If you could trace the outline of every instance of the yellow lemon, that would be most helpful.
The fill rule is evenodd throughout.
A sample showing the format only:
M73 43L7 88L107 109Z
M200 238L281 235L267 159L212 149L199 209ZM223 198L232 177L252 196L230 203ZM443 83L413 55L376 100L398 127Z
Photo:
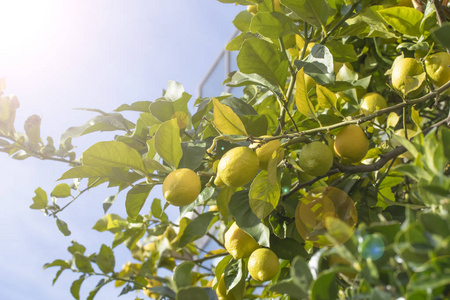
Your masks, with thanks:
M317 176L321 176L326 174L330 169L333 163L333 154L329 147L325 144L317 141L306 145L303 147L299 155L299 165L303 171L310 175Z
M259 167L264 170L267 170L268 164L273 154L281 145L281 144L280 140L273 140L259 146L262 143L254 143L249 147L256 149L255 151L259 160ZM283 159L284 155L284 149L280 150L280 154L278 158L278 162L279 162ZM261 136L265 138L270 136Z
M222 157L218 165L217 175L224 184L231 187L237 187L242 186L250 182L254 178L258 171L259 167L259 162L257 154L250 149L246 147L236 147L226 152Z
M446 52L439 52L429 56L425 61L425 65L427 74L431 81L435 86L439 87L447 83L450 79L450 54Z
M195 172L191 170L186 168L182 168L171 172L165 179L163 183L163 195L166 200L171 204L175 206L184 206L192 203L196 199L199 194L201 190L201 185L200 178Z
M335 140L334 147L336 154L346 162L350 162L352 163L361 161L364 157L368 151L369 147L369 142L366 136L363 131L359 126L355 125L348 125L341 130L336 136Z
M274 278L278 272L279 267L279 263L277 255L271 250L266 248L261 248L254 251L251 255L248 262L248 268L249 272L253 279L260 281L266 281L270 280Z
M232 225L225 234L225 241L224 245L226 249L235 259L239 259L245 257L249 257L253 251L260 247L258 243L248 234L244 231L238 227L236 223L233 223Z
M384 97L381 95L377 93L368 93L362 98L362 102L360 107L363 114L367 116L379 110L387 107L387 103ZM382 115L382 116L377 117L378 122L381 123L385 121L386 117L386 115Z
M412 91L406 91L406 81L407 79L420 74L423 73L423 69L421 65L415 58L406 57L404 58L400 58L395 60L392 67L392 73L391 78L392 82L392 86L406 96L407 95L412 97L416 96L422 92L424 88L424 82L416 89Z
M147 287L148 288L156 287L161 286L162 286L162 283L157 280L153 279L147 279L148 284ZM159 295L159 294L152 292L148 289L144 289L143 291L145 295L153 299L157 299Z

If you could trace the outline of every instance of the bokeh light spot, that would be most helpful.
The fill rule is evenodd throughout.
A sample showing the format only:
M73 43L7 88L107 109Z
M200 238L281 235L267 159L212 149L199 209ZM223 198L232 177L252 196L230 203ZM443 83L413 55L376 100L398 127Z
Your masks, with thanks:
M385 251L385 245L383 240L382 237L376 234L372 234L374 235L368 235L364 236L362 243L359 246L359 251L361 255L364 259L369 259L369 258L374 261L377 260L382 257Z

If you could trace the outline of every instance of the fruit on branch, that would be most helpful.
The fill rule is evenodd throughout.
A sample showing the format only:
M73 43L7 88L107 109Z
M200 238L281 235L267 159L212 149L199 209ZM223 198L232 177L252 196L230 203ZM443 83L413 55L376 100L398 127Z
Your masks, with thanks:
M239 187L244 185L250 182L254 178L258 171L259 167L259 162L257 154L248 147L236 147L226 152L222 157L219 162L217 171L217 175L224 184L231 187Z
M232 255L234 259L238 259L250 256L254 250L258 249L260 246L252 237L243 230L238 227L236 223L233 223L230 227L225 234L224 245L227 251Z
M400 92L405 96L413 97L419 95L423 90L425 86L425 81L420 82L418 78L413 77L419 75L424 72L422 66L419 61L414 58L406 57L398 57L394 62L392 68L392 85L396 90Z
M277 255L271 250L266 248L261 248L254 251L251 255L248 262L248 268L249 272L253 279L260 281L266 281L270 280L274 278L278 272L279 267L279 263Z
M163 195L166 200L171 204L175 206L184 206L192 203L196 199L199 194L201 190L201 185L200 178L195 172L191 170L186 168L182 168L171 172L165 179L163 183Z
M325 175L329 171L332 166L333 162L333 154L329 147L325 144L321 142L317 141L311 143L304 146L299 155L299 165L307 174L315 176L320 176Z
M355 163L361 161L364 157L368 151L369 147L369 142L363 130L358 126L353 124L345 127L336 135L334 146L335 151L338 156L342 159L344 163Z
M364 95L362 99L362 102L360 107L363 114L367 116L379 110L387 107L387 103L384 97L381 95L377 93L369 93L365 95ZM377 119L379 123L383 123L386 118L386 114L381 116L377 117Z
M268 164L273 154L277 149L281 147L281 143L280 140L273 140L266 143L259 142L253 143L249 148L256 149L255 151L259 160L259 167L263 170L267 170ZM284 149L282 148L279 153L277 161L278 163L283 159L284 155ZM264 138L271 137L269 136L261 136Z
M431 81L436 87L440 87L446 83L450 80L450 54L446 52L439 52L434 54L433 54L426 58L425 63L426 71L428 76Z
M153 279L147 279L148 284L147 287L148 288L156 287L161 286L162 286L162 283L157 280ZM148 289L144 289L143 291L145 295L153 299L157 299L159 296L159 294L152 292Z

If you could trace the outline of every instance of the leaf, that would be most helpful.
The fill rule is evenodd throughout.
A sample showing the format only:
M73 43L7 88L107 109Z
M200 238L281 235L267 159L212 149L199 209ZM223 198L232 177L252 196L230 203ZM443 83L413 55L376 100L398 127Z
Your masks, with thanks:
M225 105L220 103L216 98L213 98L214 110L214 123L218 129L222 132L226 134L233 135L243 135L247 136L247 131L246 133L245 127L239 117L235 114L231 108Z
M120 231L127 228L128 227L128 223L127 221L116 214L108 214L97 221L93 228L94 229L100 232L103 232L107 230L113 233Z
M81 299L79 293L81 285L83 282L85 278L83 274L79 279L74 281L72 284L70 288L70 291L73 297L77 300Z
M138 101L128 105L130 104L123 104L114 110L118 112L125 111L130 111L147 112L148 114L149 110L149 107L152 102L148 101Z
M433 39L447 49L450 49L450 38L448 33L450 32L450 23L444 23L441 27L433 31L432 34Z
M159 171L157 172L170 173L171 171L171 169L163 165L157 161L149 158L144 158L143 161L146 168L148 172Z
M179 290L176 296L176 300L190 300L194 299L203 300L210 300L215 298L210 298L215 296L215 292L212 289L193 286L189 287L186 287Z
M107 141L103 142L98 142L83 152L83 165L97 167L125 167L144 172L146 171L141 156L137 150L121 142L113 141Z
M250 31L254 33L258 33L262 35L271 39L277 39L282 37L288 34L296 33L297 31L293 22L290 18L283 14L278 12L258 12L252 19L250 27Z
M306 85L305 80L303 68L302 68L297 72L296 79L296 90L294 98L298 111L304 115L310 118L316 118L315 111L314 107L312 103L309 99L308 94L306 89Z
M86 299L87 300L93 300L96 295L101 288L112 280L113 279L103 279L105 278L101 279L93 290L91 290L91 291Z
M31 198L33 199L33 204L29 207L32 209L43 209L47 207L48 205L48 200L47 193L40 187L35 190L35 197Z
M420 29L420 23L423 17L423 14L414 8L410 7L404 7L399 6L395 7L392 7L380 10L378 12L384 20L396 30L401 33L407 35L413 36L420 37L421 34Z
M242 32L237 36L226 45L226 50L231 51L238 51L241 47L244 41L251 38L257 38L257 35L250 32Z
M191 272L194 267L195 267L195 263L191 261L185 261L180 264L175 268L173 276L173 280L176 285L178 289L189 286L191 286L192 282L192 276Z
M358 59L357 54L354 49L354 46L351 44L344 44L339 41L335 40L334 40L326 42L326 46L330 51L333 56L334 60L338 62L352 62L357 60Z
M86 273L94 272L93 267L92 269L91 263L88 257L86 257L82 254L79 252L75 252L74 255L75 264L79 271Z
M127 214L130 218L135 219L139 214L139 213L143 206L150 192L153 187L152 185L146 185L144 186L136 186L129 190L127 194L126 199L125 205Z
M251 236L261 245L266 247L270 247L270 231L268 227L264 225L258 217L253 213L249 204L249 200L248 191L244 190L237 192L233 194L228 205L230 213L235 219L238 226L240 228L246 232Z
M244 10L237 14L234 20L233 19L233 23L237 29L238 29L242 32L246 32L249 31L250 24L253 16L251 13L246 10Z
M332 84L335 82L334 66L334 62L333 57L331 53L328 48L320 44L316 44L312 49L311 53L307 57L305 61L295 61L295 64L299 69L304 68L304 73L305 73L314 79L314 81L321 85Z
M291 278L285 280L279 281L269 289L282 294L287 294L297 299L300 297L303 298L308 298L308 290L311 284L312 280L312 276L309 268L304 259L299 256L294 258L291 264L290 273Z
M399 114L398 116L395 112L391 112L388 117L387 120L387 127L395 128L400 119Z
M308 253L304 249L303 245L300 244L297 240L290 238L279 238L275 235L271 235L270 239L271 249L280 259L286 259L291 261L297 256L307 257Z
M243 259L233 260L226 266L224 280L225 285L227 293L233 295L239 295L239 296L243 294L242 288L243 288L245 284L246 274L247 271L245 267Z
M232 195L233 195L236 190L236 188L225 186L219 192L216 198L218 209L221 215L225 218L229 216L229 210L228 206Z
M114 254L111 248L103 244L102 245L99 254L97 255L96 262L98 266L103 273L107 273L114 272L115 260Z
M280 190L280 182L277 180L273 185L269 183L268 175L267 171L262 171L258 174L252 182L250 187L249 194L249 203L251 208L253 212L258 218L263 219L267 217L276 207L280 198L281 191Z
M71 235L71 231L68 229L68 225L63 221L59 219L56 219L56 223L58 228L64 236L68 236Z
M215 212L209 212L200 215L189 223L185 229L184 232L179 241L178 247L181 248L185 246L192 241L204 236L206 234L213 222L217 221Z
M182 142L181 144L183 155L179 163L178 168L188 168L193 170L197 169L200 165L206 153L206 143L201 141L196 141L194 142Z
M391 138L392 140L395 144L404 146L413 157L416 158L418 155L418 151L414 145L414 144L404 137L397 135L393 135Z
M81 165L82 166L77 166L70 169L63 174L58 180L70 179L77 178L112 178L122 180L126 180L127 170L124 168L99 167L94 167Z
M180 218L184 217L187 213L194 211L198 206L202 205L212 197L215 191L214 188L210 187L205 187L194 202L188 205L180 207Z
M179 130L176 119L172 119L163 123L162 123L156 132L154 137L155 147L157 152L165 162L174 168L177 168L183 154L181 145L181 141L179 133Z
M336 299L338 294L338 288L335 271L329 270L325 270L319 274L317 279L312 283L311 288L311 300L323 300Z
M69 185L65 183L60 183L62 184L58 184L53 190L50 195L53 197L59 198L63 198L68 197L71 195L71 190Z
M336 94L332 92L328 89L325 87L320 85L316 85L316 91L319 105L323 108L332 108L336 109L336 105L337 99Z
M320 27L325 26L329 13L331 10L326 0L281 0L281 4L285 5L290 9L304 21L316 26Z
M242 73L250 74L254 73L262 77L273 85L283 90L285 84L288 72L288 65L289 63L275 45L260 39L248 39L243 43L238 55L237 56L237 65Z

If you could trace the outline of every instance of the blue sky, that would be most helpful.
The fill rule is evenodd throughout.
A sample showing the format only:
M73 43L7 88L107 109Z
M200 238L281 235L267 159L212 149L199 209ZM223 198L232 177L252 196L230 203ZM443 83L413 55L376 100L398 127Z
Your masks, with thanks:
M158 98L170 79L184 84L186 91L196 96L198 85L234 30L231 20L243 8L224 4L214 0L152 0L40 1L0 0L0 78L6 77L7 94L16 94L21 104L16 116L16 129L23 132L23 124L28 115L37 114L42 117L41 137L51 136L57 141L66 128L82 124L94 115L88 112L72 110L77 107L97 108L110 112L121 104ZM67 249L72 238L85 245L88 253L98 251L101 243L111 244L112 235L91 230L97 219L103 216L102 201L116 191L90 191L60 217L69 224L72 235L65 238L58 230L53 219L45 217L41 212L29 209L36 188L41 187L49 193L56 184L55 180L68 168L63 164L30 158L24 161L17 161L0 152L0 246L0 299L71 299L69 291L71 282L77 278L74 274L64 273L54 287L50 286L56 269L42 270L43 264L58 258L68 259ZM99 138L112 139L112 134L81 137L73 141L78 155ZM97 295L97 299L113 299L121 291L111 286L104 289ZM122 194L110 211L123 214L124 199ZM83 284L81 298L85 298L90 289L97 283L95 279ZM125 251L119 247L116 251L118 267L123 264ZM120 299L134 299L132 292ZM217 96L222 91L218 87Z

